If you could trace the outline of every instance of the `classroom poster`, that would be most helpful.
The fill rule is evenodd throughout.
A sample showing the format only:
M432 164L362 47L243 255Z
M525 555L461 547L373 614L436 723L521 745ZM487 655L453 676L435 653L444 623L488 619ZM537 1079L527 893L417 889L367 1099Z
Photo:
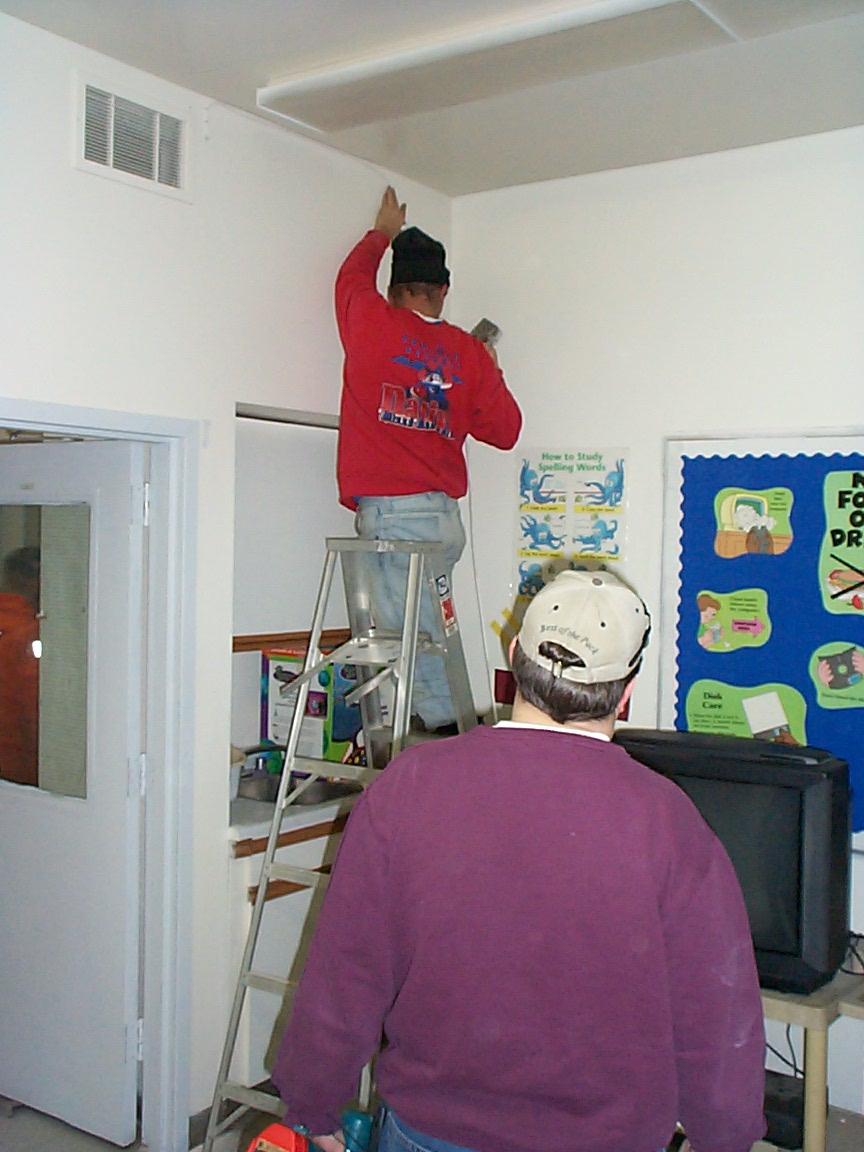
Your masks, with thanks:
M563 450L547 449L523 450L519 479L518 514L516 556L518 596L530 598L561 570L611 566L620 563L625 554L627 473L626 455L622 449L578 448Z
M686 730L766 739L781 743L821 747L848 761L853 783L853 829L864 829L864 463L864 439L842 438L845 451L793 451L767 455L748 454L743 446L730 452L706 442L704 450L682 449L679 471L677 581L675 604L675 727Z
M625 558L626 543L628 475L626 451L619 448L523 448L518 476L511 589L513 602L502 610L500 618L489 622L505 653L511 640L518 633L524 611L531 598L562 570L613 568Z

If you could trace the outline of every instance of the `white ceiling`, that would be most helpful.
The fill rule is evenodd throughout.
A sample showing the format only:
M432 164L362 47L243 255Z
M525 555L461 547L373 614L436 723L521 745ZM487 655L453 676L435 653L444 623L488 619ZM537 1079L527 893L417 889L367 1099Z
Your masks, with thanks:
M506 0L163 0L0 0L0 10L214 99L247 110L453 195L721 150L864 123L864 0Z

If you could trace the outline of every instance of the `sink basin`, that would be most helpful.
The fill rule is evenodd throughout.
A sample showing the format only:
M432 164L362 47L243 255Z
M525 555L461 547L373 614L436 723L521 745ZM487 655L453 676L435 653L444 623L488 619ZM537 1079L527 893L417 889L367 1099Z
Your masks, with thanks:
M357 781L335 781L319 779L310 783L292 804L308 806L327 802L357 793L362 791L362 787ZM257 772L240 778L237 797L262 801L271 803L275 801L280 781L280 776L261 772Z

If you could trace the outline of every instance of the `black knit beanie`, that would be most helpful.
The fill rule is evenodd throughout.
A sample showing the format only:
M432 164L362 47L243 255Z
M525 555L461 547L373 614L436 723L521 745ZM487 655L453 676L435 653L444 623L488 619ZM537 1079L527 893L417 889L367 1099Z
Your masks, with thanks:
M450 285L450 275L445 263L446 253L442 244L415 227L411 227L400 232L392 242L392 260L390 286L409 283L426 283L440 285Z

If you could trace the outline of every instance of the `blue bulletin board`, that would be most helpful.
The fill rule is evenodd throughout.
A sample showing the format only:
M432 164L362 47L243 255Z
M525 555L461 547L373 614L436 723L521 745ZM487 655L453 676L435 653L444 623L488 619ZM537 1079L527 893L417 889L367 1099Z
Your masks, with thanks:
M848 761L852 775L854 831L864 830L864 436L833 436L767 441L669 441L667 455L667 544L664 550L664 646L673 645L674 677L661 682L662 721L682 730L725 734L821 747Z

